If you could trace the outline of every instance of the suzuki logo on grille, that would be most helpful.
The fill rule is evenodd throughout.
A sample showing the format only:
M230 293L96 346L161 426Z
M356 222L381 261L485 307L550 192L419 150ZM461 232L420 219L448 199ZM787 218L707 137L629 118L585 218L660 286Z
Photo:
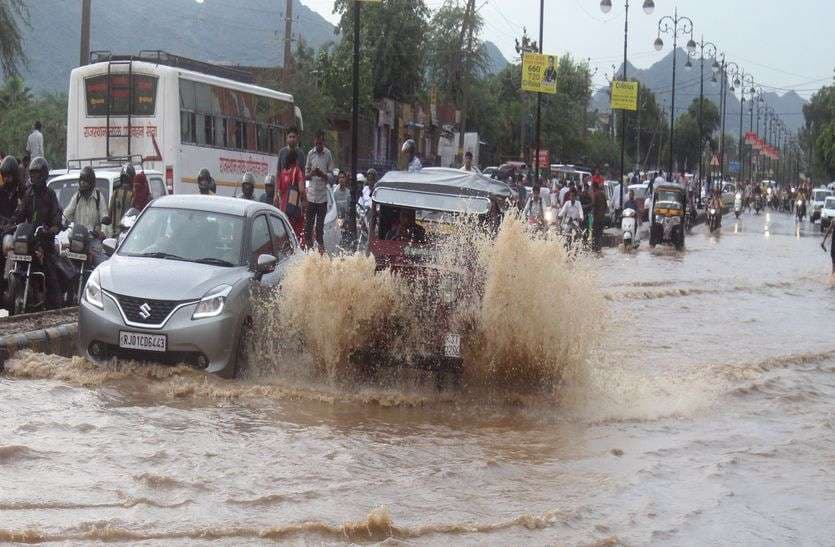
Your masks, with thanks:
M151 315L151 308L147 302L142 304L139 308L139 315L143 318L141 319L147 320Z

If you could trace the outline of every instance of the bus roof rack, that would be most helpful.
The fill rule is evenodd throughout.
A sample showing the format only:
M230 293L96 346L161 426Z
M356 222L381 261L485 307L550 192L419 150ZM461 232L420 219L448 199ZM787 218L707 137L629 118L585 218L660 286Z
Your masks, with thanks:
M230 66L220 65L210 63L172 54L159 50L142 50L136 55L115 55L107 50L91 51L89 60L90 64L102 62L121 61L140 61L174 67L232 80L248 84L255 84L256 80L254 75L250 72Z
M79 170L84 166L89 166L97 168L120 168L126 163L130 163L133 165L143 165L145 160L143 156L138 154L127 156L116 156L104 157L82 158L67 160L67 170Z

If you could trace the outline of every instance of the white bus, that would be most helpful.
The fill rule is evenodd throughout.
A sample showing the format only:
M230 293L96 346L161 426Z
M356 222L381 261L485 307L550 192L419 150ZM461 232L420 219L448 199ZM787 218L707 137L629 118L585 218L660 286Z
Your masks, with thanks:
M242 172L249 171L256 175L258 189L262 189L265 175L277 173L277 152L284 145L286 129L294 125L302 127L301 113L291 95L252 85L253 77L249 73L157 52L141 52L136 56L114 56L106 52L93 52L90 64L73 70L70 78L67 127L67 162L89 161L95 166L94 158L110 161L114 158L142 156L145 169L155 169L164 173L169 193L197 193L196 177L201 168L208 168L216 182L218 194L234 195L238 190Z

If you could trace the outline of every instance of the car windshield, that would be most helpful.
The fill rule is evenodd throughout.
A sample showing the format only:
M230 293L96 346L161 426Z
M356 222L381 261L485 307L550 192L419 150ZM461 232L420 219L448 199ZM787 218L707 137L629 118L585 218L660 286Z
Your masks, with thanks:
M681 198L679 193L675 191L669 190L660 190L656 192L657 200L659 202L670 202L681 203Z
M646 197L647 187L641 186L629 186L629 190L634 192L635 199L645 199Z
M827 197L825 201L824 207L828 209L835 209L835 197Z
M66 209L72 198L78 191L78 178L53 180L48 183L49 188L55 191L57 197L62 209ZM96 178L96 189L100 192L101 198L105 203L109 203L110 193L110 185L108 179Z
M229 267L242 265L242 246L244 222L242 217L206 211L156 207L151 207L143 213L119 250L120 256L139 256L196 262Z
M828 190L815 190L813 194L813 199L816 201L822 201L827 197L832 195L832 192Z

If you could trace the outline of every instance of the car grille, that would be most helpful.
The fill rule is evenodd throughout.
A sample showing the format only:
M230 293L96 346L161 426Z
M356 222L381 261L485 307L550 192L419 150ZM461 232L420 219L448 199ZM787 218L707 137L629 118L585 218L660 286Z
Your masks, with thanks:
M172 311L178 306L189 301L156 300L113 294L119 303L128 321L139 324L152 325L157 325L162 324Z

